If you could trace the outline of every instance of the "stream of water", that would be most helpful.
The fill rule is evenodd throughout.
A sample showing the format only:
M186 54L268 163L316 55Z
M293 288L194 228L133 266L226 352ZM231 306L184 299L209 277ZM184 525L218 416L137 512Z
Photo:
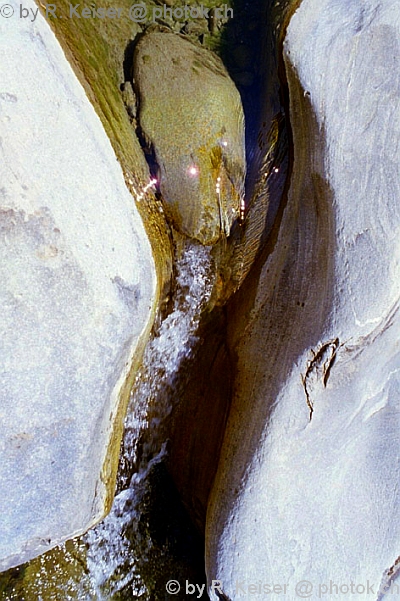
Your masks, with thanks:
M161 461L167 452L162 425L178 400L176 383L181 365L189 359L197 339L196 334L202 310L211 295L213 283L210 249L190 242L176 265L176 283L172 311L162 322L146 349L141 370L138 374L132 391L126 419L122 460L117 494L110 513L101 523L87 533L85 540L88 545L86 578L90 581L90 588L96 599L103 600L113 599L120 592L129 590L130 598L150 599L150 592L141 575L143 562L152 551L152 542L150 534L144 537L138 525L141 515L141 508L147 489L147 480L154 465ZM141 555L138 560L138 548Z

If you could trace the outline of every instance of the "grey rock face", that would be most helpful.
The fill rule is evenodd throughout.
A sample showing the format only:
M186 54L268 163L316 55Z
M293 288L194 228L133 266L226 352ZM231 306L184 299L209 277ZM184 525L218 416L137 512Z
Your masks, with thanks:
M5 42L0 49L1 92L0 99L0 296L1 318L0 355L0 570L20 564L59 543L88 529L106 513L113 495L124 408L128 391L124 389L139 341L148 328L155 296L155 275L150 246L110 144L99 121L44 18L38 15L34 24L13 17L0 23L0 35ZM34 2L28 4L36 12Z
M134 57L134 78L140 98L139 122L147 142L154 150L159 169L160 188L170 217L178 230L190 237L195 238L204 244L214 244L222 234L229 235L232 222L239 217L240 202L244 192L245 160L243 113L239 94L219 58L210 52L193 44L182 36L165 32L153 31L146 34L138 43Z
M289 23L284 51L290 93L294 159L290 190L275 244L265 264L248 279L229 316L231 353L238 357L233 403L218 472L209 507L207 533L207 568L209 581L220 579L228 599L247 598L257 584L286 586L285 600L295 601L306 589L295 589L300 580L310 582L306 598L351 598L350 585L358 586L357 598L387 599L382 591L394 582L399 572L400 526L397 517L400 505L398 451L399 445L400 357L398 343L400 332L399 301L400 297L399 204L400 71L399 58L400 8L388 0L363 3L332 0L304 0ZM329 593L330 582L343 589ZM211 598L217 600L216 591L210 591Z

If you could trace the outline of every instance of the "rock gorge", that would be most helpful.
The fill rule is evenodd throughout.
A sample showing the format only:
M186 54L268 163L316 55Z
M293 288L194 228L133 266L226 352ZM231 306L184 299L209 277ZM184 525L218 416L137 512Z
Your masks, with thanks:
M399 559L397 517L399 9L387 0L232 1L235 16L230 23L206 18L186 23L163 18L158 24L106 21L48 19L80 82L99 116L122 168L122 173L100 124L42 17L33 27L18 21L0 22L4 35L22 51L2 50L1 147L20 167L4 166L3 181L14 179L30 189L9 188L26 212L9 215L10 194L5 198L4 229L11 231L17 251L10 255L10 233L3 240L2 282L11 270L20 275L21 263L28 266L23 280L19 275L9 280L13 299L29 299L31 329L22 327L17 339L12 336L17 310L5 313L10 344L20 343L17 351L3 353L30 385L42 360L51 372L44 397L38 390L44 424L52 413L44 400L58 398L63 411L76 391L69 374L86 374L89 356L98 371L90 390L105 396L90 396L85 412L74 416L75 436L70 429L57 449L74 448L81 462L47 469L40 434L33 440L21 420L18 440L1 438L7 452L26 454L28 446L33 458L24 464L32 486L21 471L22 497L16 505L6 496L2 515L23 539L27 524L39 526L41 541L27 553L2 565L16 565L57 542L62 517L70 529L59 541L89 528L109 508L125 406L131 388L114 502L107 518L83 536L70 541L0 578L1 599L187 599L186 581L205 586L202 556L205 553L209 599L258 598L276 585L275 594L292 601L305 593L310 598L349 599L351 583L359 586L356 599L395 599L383 589L396 584ZM216 108L216 130L201 159L210 175L202 196L196 188L185 190L181 170L215 125L205 105L212 94L207 86L187 95L199 70L205 82L224 71L226 99ZM246 122L246 213L242 224L236 219L243 193L242 115L236 90L211 49L221 56L242 98ZM97 477L97 510L71 496L70 505L62 503L65 487L83 493L77 482L92 460L85 498L92 498ZM97 312L115 311L122 338L104 320L104 329L95 330L94 346L104 357L79 342L98 326ZM190 72L175 70L182 43L197 55ZM41 494L49 505L37 504L37 511L16 528L19 510ZM169 80L182 75L183 92L176 104L189 112L183 126L173 111L173 97L181 87ZM8 64L35 49L18 80ZM220 167L232 191L220 198L214 194ZM49 333L42 351L32 340L48 322ZM168 579L177 579L183 588L176 596L165 591ZM42 467L44 487L36 487L30 467ZM234 146L225 153L220 133L233 132ZM64 358L69 340L81 370ZM86 278L75 279L73 265L87 264ZM168 59L158 73L151 60L166 52ZM70 308L71 327L58 310L61 301ZM105 462L110 475L107 489L99 475ZM45 181L52 193L52 205L43 203ZM41 531L50 523L56 535L49 540ZM147 233L152 254L132 201L134 199ZM40 97L49 99L47 122ZM81 441L91 427L92 446ZM17 500L19 489L9 483L8 490ZM59 421L50 433L59 442ZM47 507L62 508L46 519ZM18 378L12 384L30 394ZM110 344L120 361L109 359ZM26 146L16 141L26 131ZM24 122L24 111L36 117ZM61 140L70 151L60 153ZM145 2L148 10L161 3ZM161 185L150 183L161 174ZM81 509L73 517L68 507ZM208 124L202 131L201 113Z

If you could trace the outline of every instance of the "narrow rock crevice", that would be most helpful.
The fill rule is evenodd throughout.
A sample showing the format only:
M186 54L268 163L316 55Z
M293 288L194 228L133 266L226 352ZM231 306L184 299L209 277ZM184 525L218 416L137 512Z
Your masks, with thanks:
M339 346L339 338L335 338L335 339L322 344L317 351L311 350L313 358L307 362L307 367L305 373L301 377L306 399L310 412L310 422L312 418L314 410L314 402L312 399L312 390L314 389L318 382L322 382L324 388L326 387L332 368L335 362Z

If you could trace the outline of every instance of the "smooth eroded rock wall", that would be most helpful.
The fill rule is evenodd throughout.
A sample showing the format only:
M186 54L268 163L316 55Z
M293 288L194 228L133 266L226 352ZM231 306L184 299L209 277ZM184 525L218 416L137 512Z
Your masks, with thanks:
M124 386L140 349L139 343L150 324L156 286L153 259L145 232L113 151L100 122L44 18L39 13L35 21L18 18L19 5L11 1L15 16L0 21L0 60L1 80L0 103L0 295L1 317L0 357L0 532L0 570L20 564L59 543L88 529L106 513L113 495L123 417L128 391ZM36 12L37 6L28 0L26 7Z
M249 598L259 584L286 586L285 600L295 601L302 594L313 600L326 593L330 598L349 599L351 583L358 587L357 599L384 599L379 590L395 581L399 567L400 540L398 476L400 361L398 341L400 335L399 162L400 117L399 56L400 12L398 6L388 1L348 2L341 0L303 0L288 27L284 48L294 146L294 159L289 194L270 240L268 259L254 270L230 309L230 347L237 357L234 397L222 454L208 512L207 539L207 569L209 581L220 580L227 599ZM216 591L209 590L212 599L218 599Z

